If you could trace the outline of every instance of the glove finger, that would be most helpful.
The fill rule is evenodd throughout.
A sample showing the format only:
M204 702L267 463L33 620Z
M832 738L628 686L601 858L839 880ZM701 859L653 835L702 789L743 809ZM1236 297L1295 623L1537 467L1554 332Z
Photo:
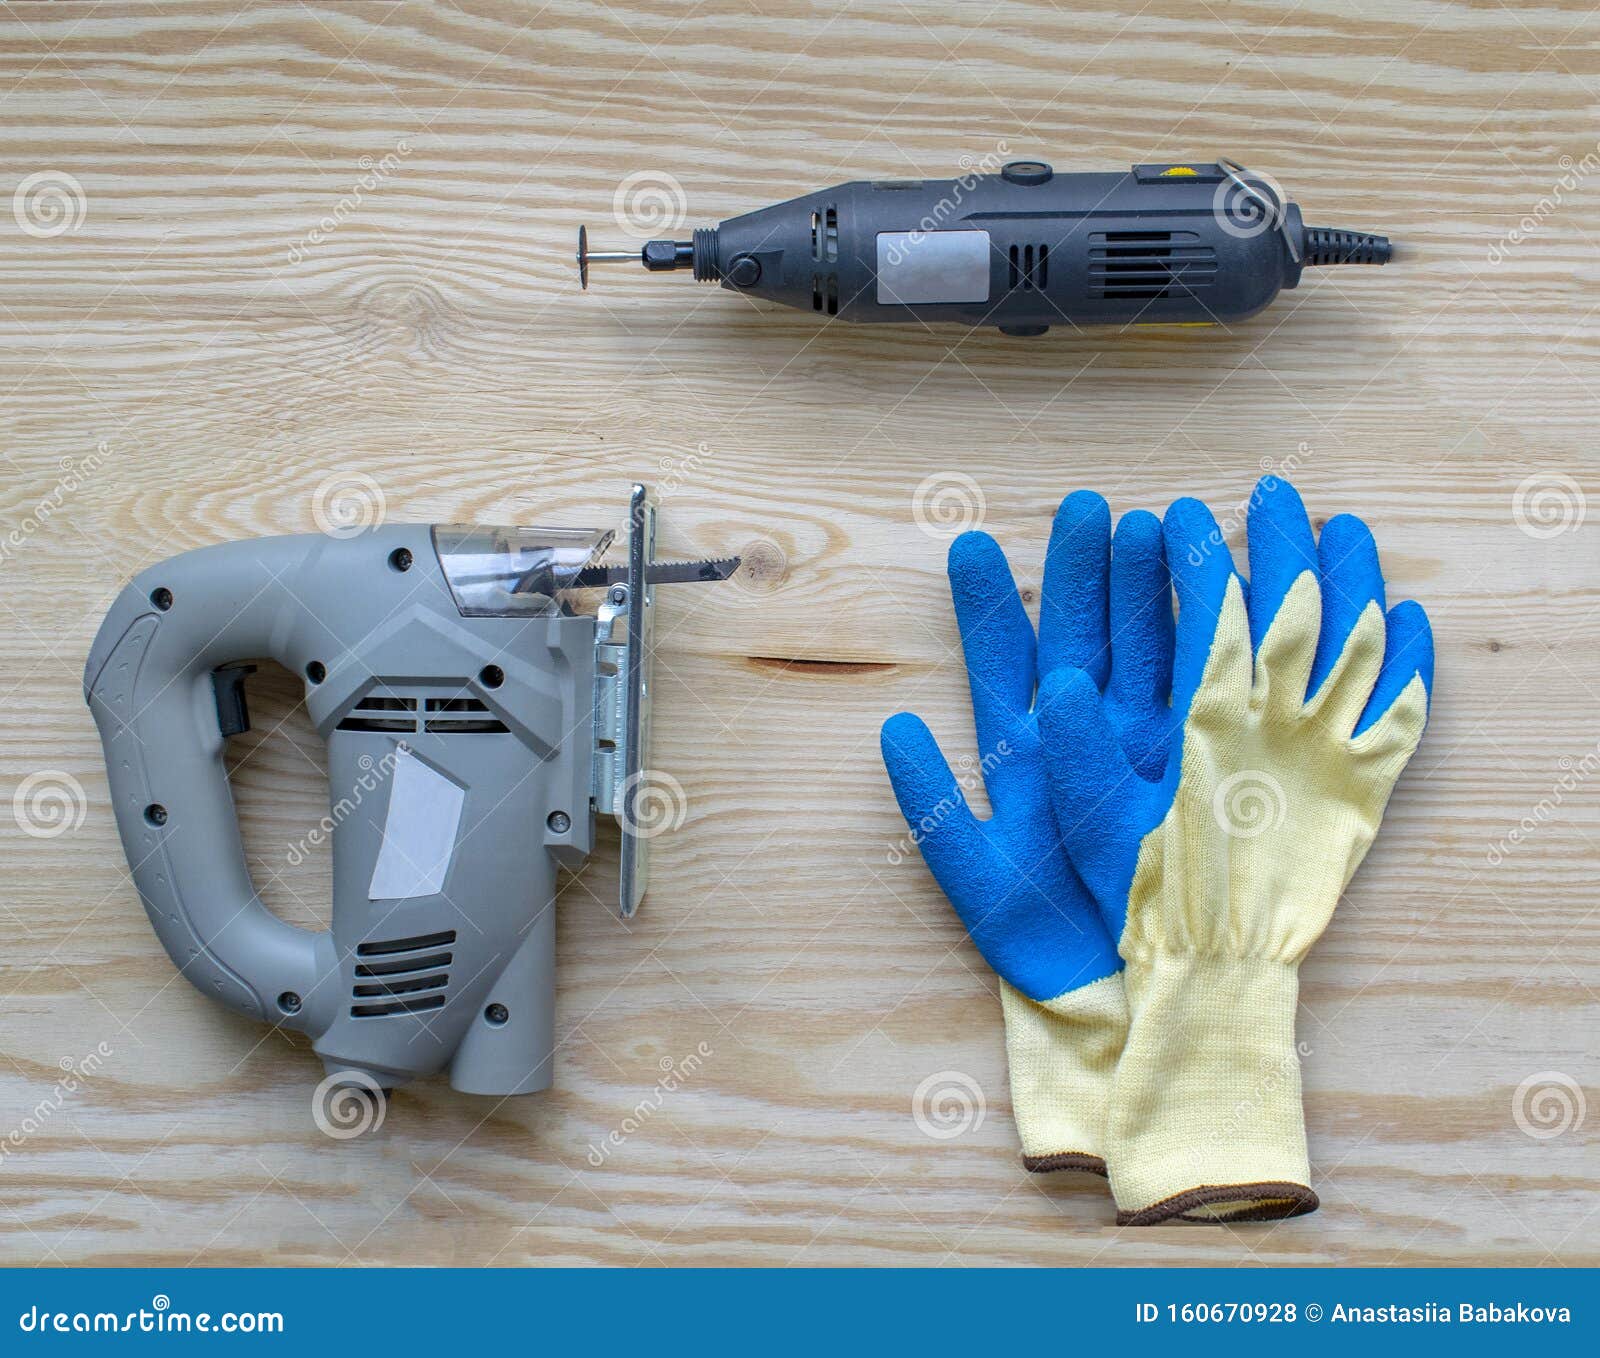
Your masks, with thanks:
M960 787L927 727L915 715L900 713L886 721L880 734L883 756L897 799L927 866L946 895L976 947L998 974L1033 998L1046 999L1115 971L1118 962L1090 896L1048 839L1035 846L1015 841L1007 847L971 814ZM1041 803L1036 813L1048 816L1047 804Z
M1318 642L1322 611L1320 585L1315 571L1302 571L1294 580L1285 598L1279 603L1267 628L1255 648L1253 701L1281 721L1297 720L1306 701L1307 687Z
M1165 552L1177 599L1172 699L1173 716L1180 721L1186 715L1199 688L1216 638L1230 581L1237 579L1232 558L1222 532L1208 509L1197 500L1185 497L1170 505L1163 522Z
M1358 758L1375 770L1370 776L1389 787L1417 749L1426 725L1433 678L1433 642L1427 616L1418 604L1403 602L1389 613L1386 652L1380 677L1359 726L1353 746Z
M1113 939L1119 938L1126 915L1126 893L1132 870L1124 863L1129 845L1136 846L1143 832L1118 833L1112 822L1133 821L1142 812L1150 790L1126 759L1093 677L1081 670L1060 669L1046 676L1040 688L1038 719L1049 772L1055 820L1071 861L1098 904Z
M1110 666L1108 619L1108 570L1111 554L1111 516L1105 499L1092 491L1080 490L1064 498L1054 518L1044 569L1040 608L1039 671L1041 677L1063 666L1084 670L1103 688Z
M1354 732L1358 737L1375 725L1391 708L1414 677L1421 677L1425 698L1431 698L1434 664L1434 646L1429 619L1420 604L1408 600L1396 605L1387 615L1386 649L1378 681Z
M1366 523L1352 515L1343 514L1330 519L1323 529L1318 546L1319 573L1322 598L1322 624L1308 694L1315 695L1332 671L1363 612L1375 601L1381 616L1385 605L1385 593L1376 544Z
M898 804L927 865L970 931L972 924L962 903L986 898L984 893L972 888L992 878L990 847L982 824L976 819L935 738L921 719L910 713L898 713L883 723L880 735L881 754Z
M1118 523L1113 543L1110 586L1111 668L1109 688L1119 701L1142 711L1167 705L1171 690L1174 637L1171 578L1165 560L1161 520L1149 512L1138 510L1125 514Z
M1258 648L1297 578L1307 571L1318 574L1319 564L1316 542L1302 499L1292 485L1276 477L1265 477L1257 484L1248 517L1249 605L1252 644Z
M957 538L950 548L948 569L955 613L963 645L980 754L989 754L1029 711L1033 698L1036 674L1034 632L1017 591L1008 563L998 544L988 534L968 531Z
M1305 712L1336 738L1349 739L1362 713L1370 700L1380 673L1386 646L1386 626L1384 616L1375 604L1370 604L1358 617L1329 674L1305 706Z

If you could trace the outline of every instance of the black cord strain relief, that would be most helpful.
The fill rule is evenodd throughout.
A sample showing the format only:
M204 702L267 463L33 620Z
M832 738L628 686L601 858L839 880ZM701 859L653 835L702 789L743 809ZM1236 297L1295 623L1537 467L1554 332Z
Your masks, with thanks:
M722 274L718 259L718 234L716 228L698 228L693 231L692 240L693 253L692 258L693 277L697 281L720 281Z
M1345 264L1381 265L1390 261L1392 249L1389 239L1381 235L1340 229L1305 227L1303 235L1303 265L1310 266Z

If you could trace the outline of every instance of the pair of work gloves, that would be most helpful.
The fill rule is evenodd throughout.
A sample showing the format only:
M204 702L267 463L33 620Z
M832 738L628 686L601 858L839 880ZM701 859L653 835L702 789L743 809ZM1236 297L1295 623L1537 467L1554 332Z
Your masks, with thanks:
M1219 524L1199 501L1179 499L1162 518L1134 510L1113 529L1107 502L1086 490L1067 497L1054 520L1043 576L1037 638L1000 547L986 533L966 532L950 548L949 576L968 672L990 819L977 819L925 723L905 712L884 723L881 749L897 799L928 866L999 979L1015 1118L1029 1170L1079 1169L1108 1175L1121 1224L1278 1219L1314 1210L1295 1035L1299 967L1373 840L1392 788L1425 729L1434 663L1427 615L1409 601L1389 610L1373 536L1359 519L1341 514L1315 536L1298 493L1272 476L1259 483L1248 510L1249 585L1238 575Z

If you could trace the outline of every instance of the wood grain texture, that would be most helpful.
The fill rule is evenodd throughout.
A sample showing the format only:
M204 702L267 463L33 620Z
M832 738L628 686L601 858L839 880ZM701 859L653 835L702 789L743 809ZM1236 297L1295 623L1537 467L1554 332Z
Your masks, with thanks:
M1524 484L1600 513L1594 457L1600 26L1589 3L1104 4L641 0L355 4L9 4L0 9L0 192L50 171L82 186L84 219L55 235L0 228L1 793L22 798L75 779L84 818L49 838L0 822L0 1137L0 1260L80 1263L1600 1263L1600 926L1594 889L1600 849L1600 524L1534 537L1513 514ZM1103 1185L1020 1169L993 980L917 860L892 862L903 831L875 754L880 719L911 707L960 755L973 743L941 565L947 539L918 528L912 498L930 474L969 475L1031 590L1054 503L1077 485L1102 489L1118 511L1187 495L1236 506L1263 467L1289 465L1316 518L1357 510L1378 532L1393 593L1425 601L1440 644L1435 717L1373 851L1304 972L1307 1116L1322 1212L1275 1228L1116 1230ZM80 669L101 613L130 573L177 551L248 534L312 530L316 497L351 475L372 478L393 519L613 523L634 476L664 484L663 553L745 553L763 567L738 586L663 597L658 759L687 789L688 823L657 844L651 900L626 929L609 915L615 868L604 853L562 888L557 1089L505 1103L458 1097L434 1079L400 1091L375 1137L336 1143L311 1124L311 1053L205 1001L173 973L126 879ZM1004 146L1076 170L1223 151L1280 179L1318 220L1387 230L1405 252L1389 269L1323 274L1230 334L1186 330L1013 339L945 330L824 328L687 282L612 271L580 294L570 256L578 222L613 240L612 197L630 175L672 176L699 222L848 178L949 173ZM327 860L289 869L282 851L322 815L321 751L282 672L253 696L257 730L233 754L246 845L273 908L301 924L326 918ZM937 1071L967 1074L987 1100L981 1124L947 1142L918 1131L912 1093ZM1587 1099L1561 1136L1531 1138L1513 1117L1519 1084L1556 1071ZM712 1054L597 1168L587 1152L701 1042ZM68 1093L62 1070L104 1044L110 1054Z

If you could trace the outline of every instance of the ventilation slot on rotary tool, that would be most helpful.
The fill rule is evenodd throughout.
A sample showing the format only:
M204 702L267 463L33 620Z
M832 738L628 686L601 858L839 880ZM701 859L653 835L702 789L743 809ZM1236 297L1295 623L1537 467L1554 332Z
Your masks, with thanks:
M406 733L417 730L416 715L417 699L409 697L383 696L369 695L358 702L350 715L339 722L337 729L341 731Z
M836 205L829 204L821 211L815 211L811 214L812 256L815 261L832 263L838 260L838 226Z
M457 934L452 930L423 936L358 944L357 958L367 959L356 964L350 1016L360 1018L424 1012L444 1006L453 953L441 950L453 945Z
M1010 290L1044 291L1048 283L1048 245L1028 245L1020 247L1014 244L1009 248L1009 263L1008 286Z
M1090 237L1089 280L1091 297L1153 300L1186 295L1214 283L1217 267L1214 248L1200 245L1194 232L1098 232Z
M812 259L819 264L834 264L838 258L838 222L836 205L830 204L811 214ZM832 271L817 270L812 276L812 305L814 311L832 316L838 314L838 298L837 275Z
M490 710L480 699L466 697L438 697L425 699L424 731L435 733L476 734L505 734L508 729L502 722L488 714Z

